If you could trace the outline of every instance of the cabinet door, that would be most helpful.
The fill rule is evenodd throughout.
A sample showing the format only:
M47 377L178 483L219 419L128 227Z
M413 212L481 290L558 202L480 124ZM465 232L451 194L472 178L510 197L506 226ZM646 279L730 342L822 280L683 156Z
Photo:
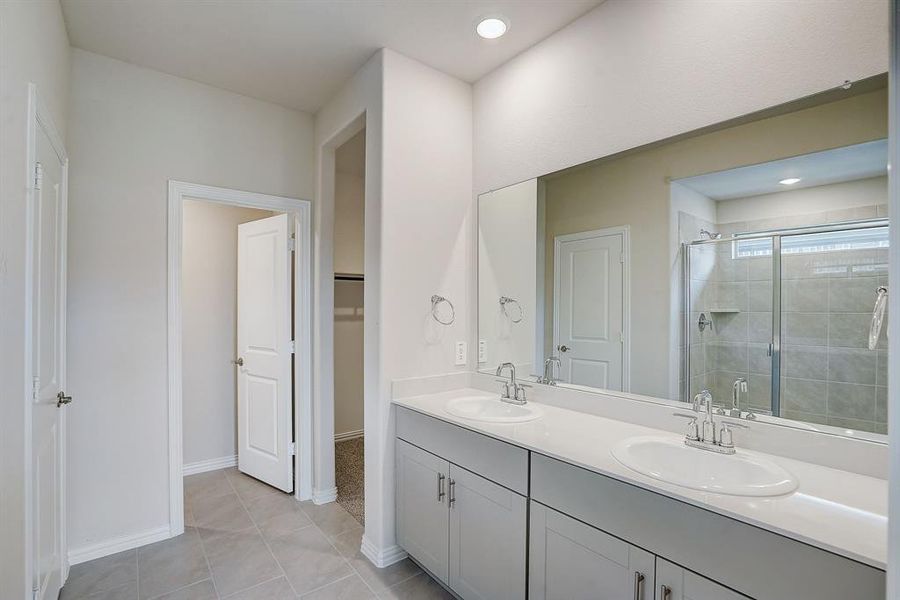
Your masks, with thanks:
M656 558L656 577L657 583L656 600L749 600L747 597L712 581L660 558Z
M654 555L533 501L531 502L529 600L653 600L655 583Z
M397 482L396 503L397 532L399 545L444 583L448 582L449 547L448 526L448 500L446 492L448 486L449 464L438 457L398 439L396 443Z
M520 495L451 463L449 492L450 514L450 588L465 600L521 600L525 598L526 580L526 499Z

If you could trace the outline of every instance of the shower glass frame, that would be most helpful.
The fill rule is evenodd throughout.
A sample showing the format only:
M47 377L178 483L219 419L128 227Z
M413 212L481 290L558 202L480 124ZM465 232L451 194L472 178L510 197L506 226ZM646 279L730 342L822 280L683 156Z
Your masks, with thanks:
M722 244L733 244L739 241L771 239L772 254L772 333L769 345L769 353L771 360L771 415L777 417L781 417L782 317L782 274L781 269L782 247L782 238L801 235L880 228L889 226L889 218L877 218L820 225L757 231L744 234L740 233L718 239L697 240L682 243L682 305L683 319L680 349L683 354L681 401L691 402L690 394L691 364L690 353L691 328L697 325L692 320L691 287L691 248L695 247Z

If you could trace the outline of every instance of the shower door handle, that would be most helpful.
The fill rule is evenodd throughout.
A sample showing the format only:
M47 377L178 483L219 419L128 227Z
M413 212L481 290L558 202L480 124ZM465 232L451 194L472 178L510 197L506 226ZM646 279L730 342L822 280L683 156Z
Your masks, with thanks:
M767 347L767 357L772 357L774 352L774 345L773 343L769 343Z

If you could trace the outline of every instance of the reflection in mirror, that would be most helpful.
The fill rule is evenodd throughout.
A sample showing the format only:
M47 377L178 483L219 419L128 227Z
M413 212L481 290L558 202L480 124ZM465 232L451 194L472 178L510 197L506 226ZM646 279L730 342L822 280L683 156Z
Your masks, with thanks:
M887 96L882 76L844 90L830 91L730 123L612 156L482 195L478 203L479 369L490 372L507 360L540 383L627 392L688 402L706 388L725 412L747 418L783 417L840 433L886 433L887 327L868 344L873 309L880 287L887 288Z

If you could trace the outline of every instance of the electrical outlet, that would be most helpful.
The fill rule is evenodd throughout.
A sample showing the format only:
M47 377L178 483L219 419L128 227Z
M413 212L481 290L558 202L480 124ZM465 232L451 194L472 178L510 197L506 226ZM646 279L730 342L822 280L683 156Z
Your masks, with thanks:
M455 365L460 366L466 365L467 361L467 343L464 341L457 341L455 347Z
M479 340L478 345L478 363L483 363L487 362L487 345L486 340Z

